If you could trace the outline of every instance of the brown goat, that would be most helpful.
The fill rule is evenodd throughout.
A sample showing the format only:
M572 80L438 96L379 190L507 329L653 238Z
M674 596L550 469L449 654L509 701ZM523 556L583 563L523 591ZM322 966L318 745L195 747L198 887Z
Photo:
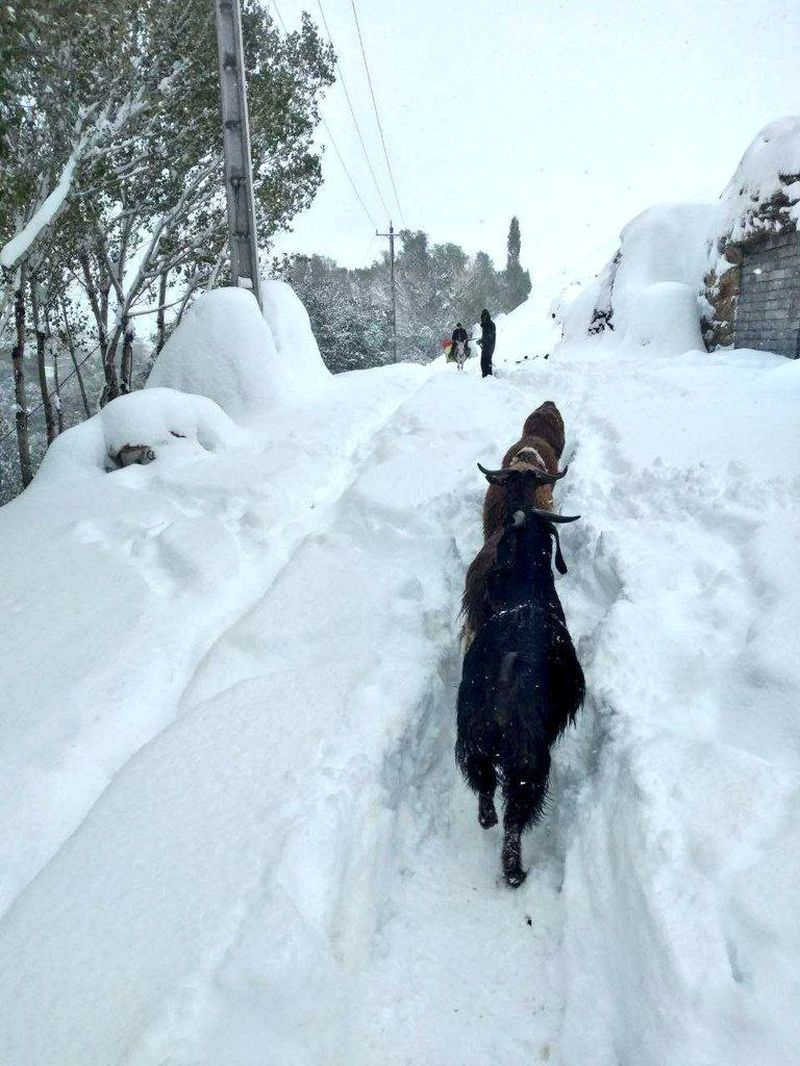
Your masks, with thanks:
M547 442L553 450L558 460L563 453L565 441L564 423L561 415L555 404L549 400L544 402L527 417L523 429L523 437L527 436L538 437Z
M558 473L558 463L552 448L541 438L523 437L504 456L502 467L523 470L537 470L553 475ZM490 483L485 496L483 508L483 531L485 540L502 527L505 511L506 489L500 485ZM553 510L552 483L542 484L532 480L526 483L526 503L545 510Z
M502 460L502 468L537 471L551 475L552 481L544 483L533 478L524 480L523 490L525 502L543 510L553 510L552 485L559 475L558 463L564 449L565 439L563 418L555 404L547 400L531 413L525 421L522 437L509 448ZM468 569L462 603L464 622L462 629L462 642L464 650L468 647L476 631L487 619L489 611L486 599L486 577L494 564L497 544L502 531L506 507L506 489L501 485L490 482L483 504L483 528L485 543Z
M487 577L495 562L497 546L504 530L501 529L489 537L474 558L467 571L462 599L462 615L464 619L461 632L462 647L465 653L477 631L492 615L486 593Z
M525 435L518 440L506 451L501 463L501 467L509 467L520 452L529 452L528 460L534 460L539 467L550 472L556 472L558 468L558 456L553 448L543 437Z

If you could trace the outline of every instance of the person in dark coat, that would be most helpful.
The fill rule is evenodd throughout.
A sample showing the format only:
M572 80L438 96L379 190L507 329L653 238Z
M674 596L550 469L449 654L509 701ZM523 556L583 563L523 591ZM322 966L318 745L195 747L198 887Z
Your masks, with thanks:
M457 361L457 342L463 342L464 346L464 358L469 357L469 338L467 332L461 323L457 322L456 327L452 334L452 344L448 357L448 361ZM463 368L463 360L459 364L459 369Z
M459 341L462 341L468 345L468 334L461 323L457 321L456 327L452 334L452 341L454 345Z
M481 346L481 369L483 377L492 375L492 360L496 339L496 327L487 309L484 309L481 313L480 320L482 335L477 343Z

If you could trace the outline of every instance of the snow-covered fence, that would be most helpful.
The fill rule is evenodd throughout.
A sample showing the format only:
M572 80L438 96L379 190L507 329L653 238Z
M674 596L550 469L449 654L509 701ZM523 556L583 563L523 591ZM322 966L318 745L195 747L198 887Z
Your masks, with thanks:
M746 246L741 274L741 284L735 322L735 347L772 351L793 358L800 356L800 236L795 230L788 230L765 238Z

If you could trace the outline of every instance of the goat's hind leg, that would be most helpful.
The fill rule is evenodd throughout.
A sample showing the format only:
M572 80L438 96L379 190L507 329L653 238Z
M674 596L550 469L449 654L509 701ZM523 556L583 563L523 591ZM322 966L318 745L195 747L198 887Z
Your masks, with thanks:
M472 754L467 758L464 770L469 787L479 795L478 811L478 818L480 825L484 828L490 828L498 823L498 819L494 799L497 782L496 773L492 761L489 757L478 754Z
M490 793L479 793L478 819L481 826L485 829L491 828L498 823L498 818L494 801L494 791Z
M521 837L525 830L539 819L545 802L550 762L549 753L544 764L535 768L527 768L516 771L507 778L504 788L506 803L504 818L504 836L502 852L502 863L505 880L512 887L518 887L526 880L527 872L523 869L521 857Z

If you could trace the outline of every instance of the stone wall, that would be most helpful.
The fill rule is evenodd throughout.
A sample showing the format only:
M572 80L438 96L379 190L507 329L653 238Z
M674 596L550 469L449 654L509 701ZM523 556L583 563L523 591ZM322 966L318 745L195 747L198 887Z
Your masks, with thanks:
M797 358L800 353L800 235L792 229L750 244L744 249L744 260L741 270L741 287L737 302L734 347L773 351L791 358Z

